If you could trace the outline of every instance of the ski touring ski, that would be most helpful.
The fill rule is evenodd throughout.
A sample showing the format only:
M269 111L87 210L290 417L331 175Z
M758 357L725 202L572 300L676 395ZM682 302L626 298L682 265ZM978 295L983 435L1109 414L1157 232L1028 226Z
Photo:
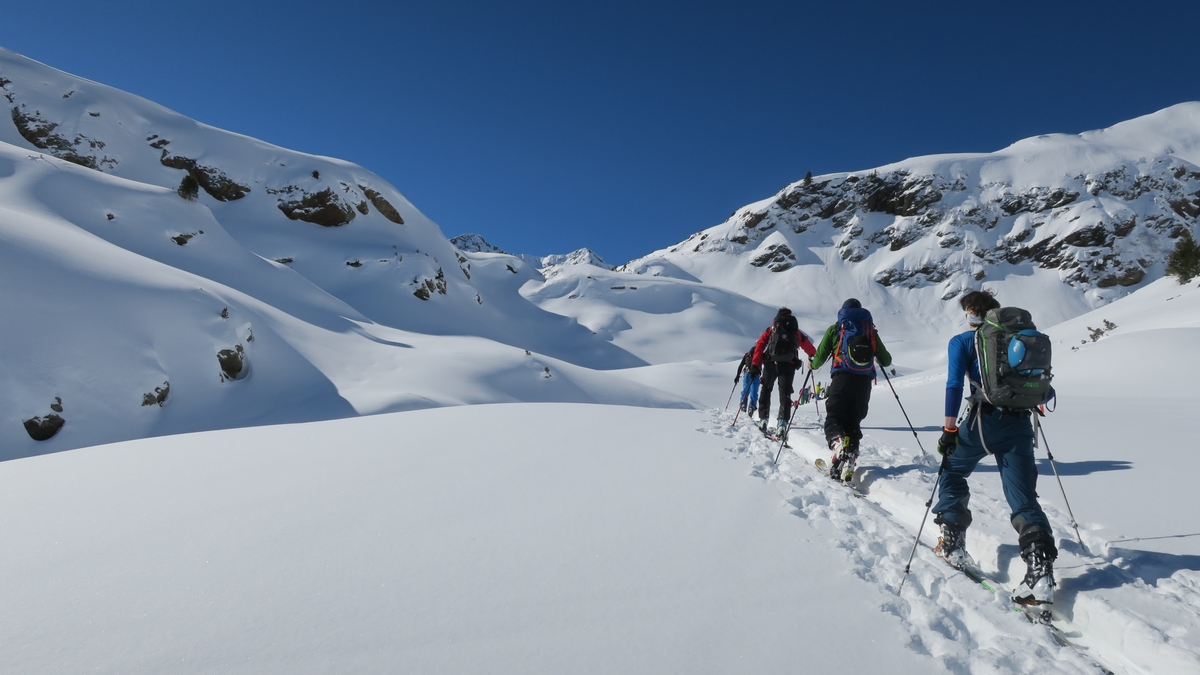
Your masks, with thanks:
M1072 641L1068 635L1058 626L1054 624L1049 611L1038 605L1022 605L1012 601L1013 610L1021 613L1030 623L1044 626L1058 645L1070 648L1089 661L1105 675L1114 675L1113 671L1097 661L1087 648ZM1011 595L1009 591L976 568L968 565L957 567L952 565L940 556L936 556L950 567L960 572L986 590L994 594L1001 594L1011 600Z

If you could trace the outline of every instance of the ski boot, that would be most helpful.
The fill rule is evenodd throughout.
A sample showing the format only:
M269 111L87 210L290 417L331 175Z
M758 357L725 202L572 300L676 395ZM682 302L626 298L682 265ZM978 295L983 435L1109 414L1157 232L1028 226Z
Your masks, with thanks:
M976 563L965 548L965 534L966 530L939 518L934 521L941 526L941 533L934 549L934 553L945 560L953 567L960 570L967 568L976 568Z
M782 418L777 418L774 431L777 438L786 439L786 433L788 428L788 424L787 420L781 417Z
M1048 621L1053 602L1053 593L1056 585L1053 573L1053 563L1057 556L1057 550L1052 536L1044 532L1037 531L1020 536L1021 556L1027 565L1027 572L1022 582L1012 593L1013 602L1024 607L1037 618L1043 621Z
M764 434L768 434L768 423L766 418L762 418L757 421L757 425L760 431Z
M831 449L833 453L830 464L830 477L838 481L848 482L852 479L857 453L853 451L850 438L845 435L834 440L831 444Z
M843 457L841 471L842 472L841 479L843 483L850 484L855 474L858 452L856 448L851 448L843 452Z

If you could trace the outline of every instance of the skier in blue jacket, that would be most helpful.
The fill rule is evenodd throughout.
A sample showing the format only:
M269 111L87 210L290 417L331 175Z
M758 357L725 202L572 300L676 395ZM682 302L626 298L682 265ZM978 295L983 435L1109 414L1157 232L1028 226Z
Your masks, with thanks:
M969 379L973 396L980 376L975 346L975 334L988 310L1001 307L999 303L988 291L974 291L964 295L959 302L972 329L954 336L949 343L944 427L937 449L943 457L944 467L939 480L939 500L932 510L942 531L935 552L957 568L974 567L975 562L965 549L965 533L973 519L968 505L970 494L967 478L986 454L994 455L1000 475L1004 493L1011 510L1011 523L1018 535L1022 559L1027 563L1027 574L1012 595L1015 602L1027 605L1052 605L1054 588L1053 565L1057 550L1049 522L1037 500L1036 487L1037 472L1033 451L1034 433L1029 410L1010 410L996 407L974 397L961 432L957 422L964 391L964 377Z

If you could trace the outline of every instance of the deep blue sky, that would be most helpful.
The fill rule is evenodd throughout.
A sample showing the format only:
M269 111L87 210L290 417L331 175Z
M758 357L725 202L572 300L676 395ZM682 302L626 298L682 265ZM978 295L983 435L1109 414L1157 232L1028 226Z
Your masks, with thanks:
M63 70L138 94L203 122L294 149L354 161L385 177L452 236L474 231L513 253L550 254L588 246L615 264L677 242L805 175L867 168L931 152L994 151L1026 136L1100 128L1183 101L1200 100L1200 2L1062 2L853 2L551 1L467 2L456 0L325 2L64 2L9 2L0 16L0 45Z

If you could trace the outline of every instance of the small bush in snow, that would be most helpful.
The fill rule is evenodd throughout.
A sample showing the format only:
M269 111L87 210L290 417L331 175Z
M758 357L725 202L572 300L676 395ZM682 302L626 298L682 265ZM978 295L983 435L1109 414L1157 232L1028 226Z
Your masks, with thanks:
M186 174L183 178L177 190L178 195L188 201L194 201L198 198L199 184L190 174Z
M1187 284L1194 278L1200 275L1200 247L1189 231L1185 231L1167 260L1167 265L1165 271L1167 275L1176 277L1180 284Z

